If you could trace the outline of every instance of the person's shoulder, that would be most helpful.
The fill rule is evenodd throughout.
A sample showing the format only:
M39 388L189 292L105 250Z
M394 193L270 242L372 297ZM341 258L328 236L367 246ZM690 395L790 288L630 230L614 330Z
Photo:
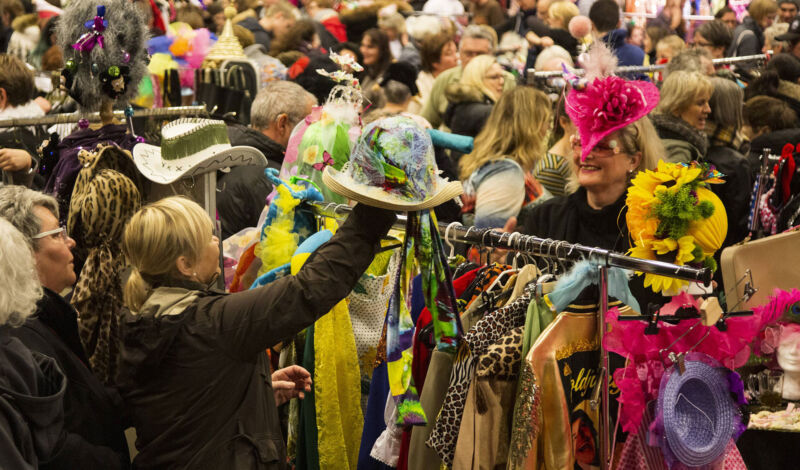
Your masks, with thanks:
M462 66L457 66L449 69L441 73L439 76L434 79L434 86L438 85L443 86L456 81L460 80L462 73Z
M566 217L572 209L573 205L571 199L576 195L570 195L554 197L534 206L524 207L520 213L519 220L519 225L522 229L523 233L530 234L534 233L540 236L547 236L555 225L563 224Z

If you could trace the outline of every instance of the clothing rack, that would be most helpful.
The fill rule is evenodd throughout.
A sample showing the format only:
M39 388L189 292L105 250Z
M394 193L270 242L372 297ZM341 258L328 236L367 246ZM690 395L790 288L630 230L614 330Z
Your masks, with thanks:
M759 54L747 56L713 59L712 63L716 66L750 62L767 60L773 55L771 50L764 54ZM646 73L664 69L667 64L658 64L647 66L621 66L616 68L614 72L617 74L636 73ZM563 75L563 71L537 71L530 67L526 72L526 76L530 85L534 79L544 79L554 77L559 77ZM579 76L584 74L584 69L573 69L572 72Z
M711 15L686 15L682 17L682 21L711 21L715 20L715 17ZM623 16L628 17L642 18L651 19L657 18L659 15L652 13L626 12L622 12Z
M608 267L617 267L709 284L713 275L708 268L695 268L651 260L646 260L627 256L609 250L561 241L514 233L505 233L490 229L478 229L461 225L440 223L438 229L444 240L469 244L484 247L509 249L521 253L559 260L576 261L592 257L602 261L599 267L600 309L601 313L598 317L598 338L600 346L601 408L601 423L598 435L603 436L600 443L601 469L609 469L611 465L611 444L613 440L609 409L609 354L602 346L606 327L604 314L608 309ZM343 220L353 210L349 205L320 202L309 202L312 213L319 216ZM405 229L407 217L398 213L394 228L401 230Z
M50 115L34 118L24 118L4 119L0 120L0 128L32 126L39 125L51 125L77 122L82 119L86 119L91 122L97 122L101 121L99 112L85 114L77 113L69 113ZM200 105L198 106L184 106L134 110L134 117L150 117L169 118L187 116L207 116L208 112L205 106ZM124 111L118 110L113 112L113 117L123 120L125 119Z

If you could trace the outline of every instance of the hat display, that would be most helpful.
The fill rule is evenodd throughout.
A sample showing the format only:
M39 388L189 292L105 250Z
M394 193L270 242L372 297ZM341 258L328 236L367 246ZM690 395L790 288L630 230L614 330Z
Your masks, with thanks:
M723 182L722 175L711 167L694 162L689 165L681 163L668 163L659 160L657 169L639 172L628 189L626 201L627 209L626 219L633 246L629 252L631 256L645 259L666 261L680 265L692 265L717 270L713 255L721 246L727 233L728 224L726 210L720 199L709 189L707 185ZM639 272L645 275L644 285L656 292L667 292L673 295L688 281Z
M147 71L148 53L146 45L148 27L135 3L124 0L75 0L70 2L60 19L57 28L57 42L64 54L64 67L61 73L62 86L79 105L81 111L93 111L101 107L101 103L113 100L121 104L138 95L138 86Z
M791 42L800 39L800 14L792 20L786 33L779 35L774 38L775 41L784 41Z
M736 373L722 367L717 367L714 359L699 353L690 353L685 360L683 373L676 366L665 372L662 378L656 410L657 416L651 428L667 463L671 467L676 461L690 467L697 467L710 464L722 457L730 440L739 434L742 421L738 406L731 393L743 392L741 380Z
M323 181L333 192L365 204L390 210L405 211L416 211L433 208L463 193L460 181L449 181L439 175L431 140L427 132L411 119L403 116L393 116L374 121L366 127L351 154L350 161L339 171L330 166L324 168Z
M187 118L171 122L162 127L161 147L143 143L137 144L133 150L133 157L139 171L151 181L162 184L169 184L181 178L188 177L224 168L243 165L267 166L266 158L255 148L247 146L231 146L227 132L227 127L223 121L194 118Z

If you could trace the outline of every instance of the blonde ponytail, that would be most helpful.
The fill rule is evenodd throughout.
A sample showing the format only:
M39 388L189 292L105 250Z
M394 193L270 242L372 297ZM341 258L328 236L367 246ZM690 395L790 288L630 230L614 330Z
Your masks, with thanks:
M146 300L149 295L150 285L142 278L141 274L137 268L133 268L124 288L123 296L125 305L134 313L137 313Z
M132 312L138 312L149 296L153 287L144 279L144 275L158 278L181 277L177 269L176 262L179 257L183 256L195 262L213 237L213 224L203 208L191 200L181 197L169 197L148 205L136 212L126 226L122 244L122 250L132 269L124 290L124 301Z

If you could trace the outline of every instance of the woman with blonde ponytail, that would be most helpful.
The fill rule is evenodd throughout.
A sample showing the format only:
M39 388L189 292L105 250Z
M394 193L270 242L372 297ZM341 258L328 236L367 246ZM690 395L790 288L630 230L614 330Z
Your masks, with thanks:
M131 312L121 325L120 389L136 425L138 454L134 461L135 468L283 469L286 455L276 406L311 389L309 373L297 365L271 373L265 350L309 326L347 296L379 250L381 237L387 233L395 218L392 213L359 204L330 241L316 250L296 275L284 277L266 286L230 295L209 290L219 274L219 241L213 234L211 221L200 206L184 198L170 197L141 208L126 226L122 247L133 270L123 293Z

